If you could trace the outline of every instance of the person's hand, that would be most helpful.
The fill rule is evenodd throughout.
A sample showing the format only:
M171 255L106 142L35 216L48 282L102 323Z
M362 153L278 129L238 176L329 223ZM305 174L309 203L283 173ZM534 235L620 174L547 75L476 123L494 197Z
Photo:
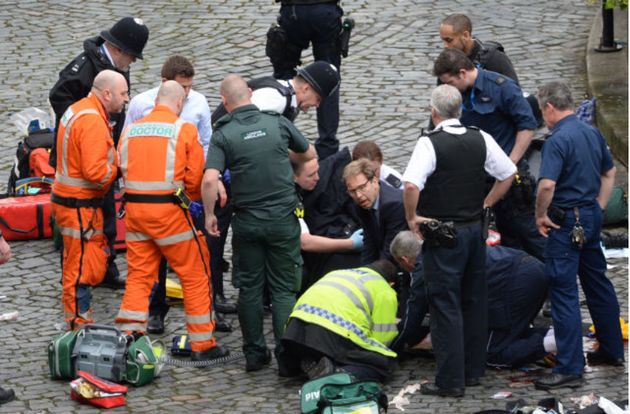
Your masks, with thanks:
M205 227L209 234L214 237L218 237L220 236L220 232L218 226L218 221L215 215L213 214L207 214L205 220Z
M421 232L420 231L420 225L424 222L430 221L431 219L424 217L416 215L410 220L407 220L407 225L408 223L409 228L420 240L424 240L424 238Z
M364 244L363 237L363 233L364 233L363 229L357 229L350 237L350 238L352 242L352 249L355 250L360 250L362 249Z
M8 262L11 257L11 249L9 245L4 238L4 237L0 236L0 264L4 264L4 263Z
M536 225L539 232L543 237L547 238L550 230L552 229L560 229L560 226L556 224L549 218L547 214L542 217L536 218Z

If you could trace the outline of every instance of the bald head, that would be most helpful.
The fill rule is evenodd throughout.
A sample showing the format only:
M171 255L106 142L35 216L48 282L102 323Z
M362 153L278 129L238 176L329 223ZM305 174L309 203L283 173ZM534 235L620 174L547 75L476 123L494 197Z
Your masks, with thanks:
M121 112L125 104L129 101L127 81L122 74L112 70L103 70L97 74L93 82L91 93L95 95L109 113L117 113Z
M172 109L175 113L179 115L183 107L183 103L185 99L186 95L184 88L176 81L172 80L167 80L162 83L158 91L156 99L156 105L164 105Z
M229 113L236 108L246 105L251 104L251 91L244 79L238 75L234 74L228 74L221 83L220 92L224 106L225 106Z

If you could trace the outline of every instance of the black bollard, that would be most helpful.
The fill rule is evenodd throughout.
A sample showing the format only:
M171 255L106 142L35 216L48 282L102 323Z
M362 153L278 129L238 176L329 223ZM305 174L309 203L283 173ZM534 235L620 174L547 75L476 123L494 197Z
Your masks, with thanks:
M606 0L602 0L602 35L599 47L594 50L605 53L608 52L616 52L621 50L622 46L618 44L614 39L614 8L605 8Z

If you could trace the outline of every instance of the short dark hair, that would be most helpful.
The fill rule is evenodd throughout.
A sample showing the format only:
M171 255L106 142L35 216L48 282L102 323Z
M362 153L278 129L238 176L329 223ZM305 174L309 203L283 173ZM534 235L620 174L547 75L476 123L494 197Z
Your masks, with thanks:
M442 22L443 25L448 25L452 26L454 33L462 33L463 31L467 31L472 35L472 23L470 19L465 15L456 13L457 14L452 14L446 17Z
M365 158L369 160L374 161L381 163L383 162L383 155L380 148L374 141L370 140L364 140L358 142L353 149L352 154L352 159L356 160L360 158Z
M175 76L180 76L186 78L192 78L195 74L194 68L191 62L186 58L180 55L175 55L168 58L164 63L162 67L161 73L161 77L168 80L175 80Z
M549 103L555 108L559 110L574 110L574 102L570 88L566 83L559 81L552 81L539 87L537 96L541 109L548 103Z
M394 283L398 282L398 270L396 266L389 260L381 259L364 266L378 273L389 283L394 282Z
M434 76L440 77L445 74L453 76L457 75L463 69L467 71L473 70L475 67L472 61L468 58L464 52L454 48L449 48L443 50L435 61L434 63L433 72Z

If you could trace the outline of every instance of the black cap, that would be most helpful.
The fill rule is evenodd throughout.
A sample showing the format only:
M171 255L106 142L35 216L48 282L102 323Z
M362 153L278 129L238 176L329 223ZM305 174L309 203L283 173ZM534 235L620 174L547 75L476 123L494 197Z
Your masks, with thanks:
M316 61L302 68L296 68L297 74L306 80L320 96L321 99L323 100L332 94L339 87L340 81L340 76L338 71L334 65L324 61Z
M125 17L113 25L110 30L101 32L100 37L113 44L124 52L141 59L143 58L142 52L149 36L149 30L140 18Z

